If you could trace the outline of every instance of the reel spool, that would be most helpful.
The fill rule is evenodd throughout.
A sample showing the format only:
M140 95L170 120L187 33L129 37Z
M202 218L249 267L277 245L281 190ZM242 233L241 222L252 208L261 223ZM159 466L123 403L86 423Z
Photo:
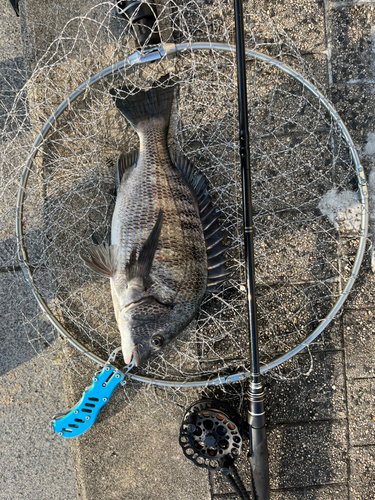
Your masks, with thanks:
M206 399L195 402L191 405L186 412L180 430L180 434L179 441L185 456L197 466L213 471L221 471L224 475L228 474L228 468L240 456L243 440L243 423L242 419L236 411L229 405L225 402L213 399Z

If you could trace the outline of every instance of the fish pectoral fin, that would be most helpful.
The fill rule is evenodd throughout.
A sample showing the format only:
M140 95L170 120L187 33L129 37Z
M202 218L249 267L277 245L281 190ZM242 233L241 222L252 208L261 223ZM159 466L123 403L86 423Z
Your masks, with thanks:
M84 262L86 266L95 272L105 277L111 278L114 273L116 268L117 254L117 245L109 245L104 244L89 248L88 251L90 258L81 253L80 256Z
M137 258L137 250L136 248L132 251L128 262L125 268L126 278L128 282L135 278L143 278L145 285L149 276L158 243L163 221L163 214L160 209L157 220L149 236L140 249Z
M139 154L139 150L136 150L129 153L120 155L117 160L116 165L115 182L116 180L116 190L118 190L123 179L126 180L130 169L136 165L138 160Z

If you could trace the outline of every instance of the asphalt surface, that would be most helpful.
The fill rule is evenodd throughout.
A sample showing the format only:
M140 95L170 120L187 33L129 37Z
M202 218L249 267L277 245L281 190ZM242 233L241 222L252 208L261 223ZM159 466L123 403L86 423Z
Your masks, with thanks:
M129 407L119 398L101 414L95 429L70 443L49 433L46 423L54 413L75 403L87 383L73 373L62 373L58 365L46 364L28 339L36 337L25 318L35 316L37 306L23 281L21 271L0 274L1 318L0 422L2 430L0 437L2 472L0 482L0 499L81 499L86 500L115 499L235 499L228 484L219 477L209 479L205 472L194 469L182 456L177 443L178 428L171 401L163 415L150 415L143 403L142 388L134 397L139 402ZM272 500L329 499L367 500L375 497L375 280L368 251L359 277L341 315L311 349L314 370L307 376L289 382L265 378ZM374 134L375 86L375 1L333 2L284 0L272 2L257 2L257 7L282 25L312 66L315 76L325 88L351 133L368 177L375 164ZM5 110L11 106L12 95L4 86L11 80L11 88L21 88L24 76L17 68L31 70L47 42L76 10L85 8L84 2L41 2L21 0L21 19L17 19L7 1L0 6L0 64L2 68L2 97ZM2 229L1 264L3 272L11 265L14 254L14 235L11 224ZM39 325L50 342L45 346L38 346L38 352L54 348L55 336L47 323ZM39 20L50 8L56 12L55 20L46 33ZM7 190L0 209L6 212L14 199L12 184L6 182ZM301 354L298 363L310 365L310 354ZM247 481L246 465L243 460L239 468Z

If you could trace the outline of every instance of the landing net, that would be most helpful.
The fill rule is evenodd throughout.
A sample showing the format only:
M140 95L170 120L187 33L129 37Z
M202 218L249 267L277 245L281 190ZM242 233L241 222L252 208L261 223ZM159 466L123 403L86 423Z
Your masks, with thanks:
M3 197L11 208L3 217L4 232L14 223L15 195L21 181L25 197L17 208L32 288L46 302L51 315L91 356L106 360L121 341L113 310L109 281L91 273L78 255L90 246L94 235L108 236L115 202L114 166L118 155L136 149L138 137L117 112L108 90L126 83L145 90L162 75L169 73L179 82L168 136L170 147L183 153L208 179L210 193L226 236L229 278L216 293L205 295L197 318L184 333L137 371L137 376L178 383L209 380L249 371L249 353L244 260L242 238L242 203L237 120L237 89L234 52L217 48L191 50L191 43L234 44L232 1L166 1L148 4L158 9L157 28L163 43L181 47L173 56L171 46L164 45L171 55L149 63L115 65L137 51L128 21L119 17L112 2L104 2L90 9L77 3L77 12L60 10L53 21L60 30L28 56L25 84L18 88L10 107L3 115L3 128L0 138ZM335 112L328 107L321 87L289 37L265 15L256 13L247 6L245 12L253 202L255 233L256 285L261 364L279 374L275 361L327 325L336 314L358 272L367 231L367 193L362 169L356 161L351 142ZM67 352L66 340L55 344L43 312L31 318L24 307L25 321L34 327L29 339L38 353L53 342L55 356L63 365L77 367L82 356ZM14 239L4 241L4 266L8 269L15 252ZM66 101L59 117L55 118L61 102L95 74L95 82L89 82L77 98ZM30 158L29 150L43 127L49 128ZM312 92L305 82L310 82L318 92ZM291 66L296 74L285 71ZM20 179L28 158L28 167ZM113 65L105 74L100 71Z

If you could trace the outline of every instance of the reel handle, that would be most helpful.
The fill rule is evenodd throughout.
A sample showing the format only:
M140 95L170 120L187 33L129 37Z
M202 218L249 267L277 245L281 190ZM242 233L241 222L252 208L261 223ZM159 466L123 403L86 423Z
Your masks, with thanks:
M71 438L79 436L89 429L94 423L100 409L108 402L113 391L124 379L125 374L115 368L111 365L106 365L99 374L94 376L92 385L85 390L80 400L75 406L63 413L58 414L53 417L51 421L51 429L60 436L67 438Z

